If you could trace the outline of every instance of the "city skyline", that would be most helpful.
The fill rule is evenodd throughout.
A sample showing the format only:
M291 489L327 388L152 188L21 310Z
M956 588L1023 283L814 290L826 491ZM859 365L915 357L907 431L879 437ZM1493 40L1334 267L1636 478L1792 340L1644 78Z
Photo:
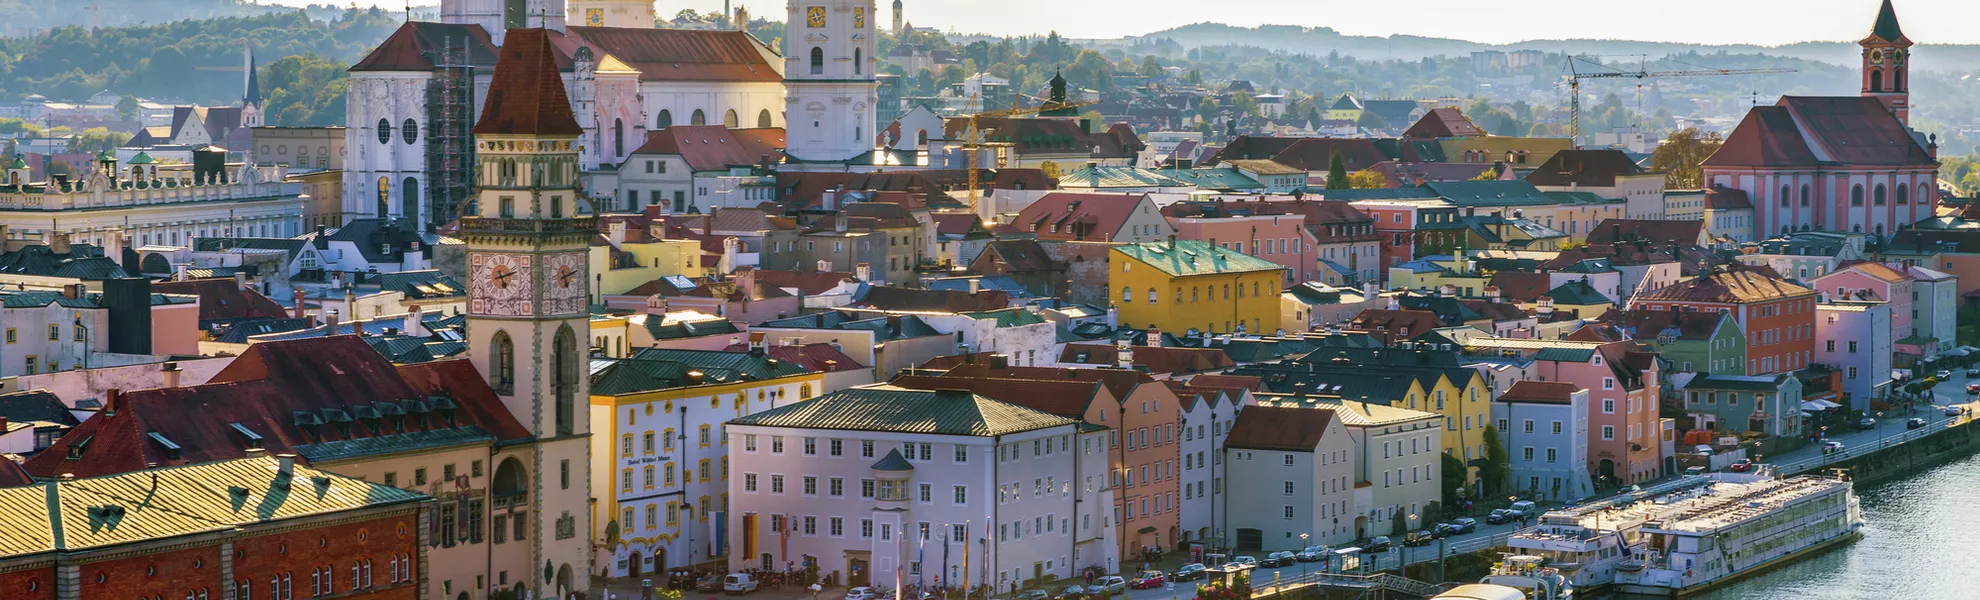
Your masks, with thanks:
M1177 0L1105 0L1067 5L1046 0L1012 0L996 3L908 1L905 8L908 22L959 34L1026 35L1055 31L1072 38L1116 38L1141 35L1194 23L1212 22L1237 26L1284 25L1331 28L1345 35L1437 37L1495 44L1554 39L1606 39L1719 45L1750 44L1774 46L1805 42L1853 42L1867 33L1863 25L1877 10L1876 0L1748 0L1732 3L1703 0L1668 0L1658 10L1620 13L1587 10L1586 3L1563 0L1539 0L1521 10L1487 11L1465 19L1399 19L1388 13L1353 9L1360 4L1337 0L1290 5L1263 0L1233 0L1219 4L1221 10L1206 13L1199 4ZM1905 16L1906 33L1917 43L1980 44L1980 33L1963 25L1980 19L1980 4L1958 0L1894 0L1899 14ZM1452 0L1421 0L1410 7L1415 14L1460 14L1476 11L1475 3ZM723 0L689 0L663 3L656 9L664 16L687 7L706 12L722 10ZM1797 26L1756 30L1749 26L1792 12ZM758 16L775 16L780 6L731 0L731 6L748 6ZM400 0L358 0L358 4L403 9ZM268 0L274 4L301 6L322 0ZM883 15L892 3L878 1ZM1700 23L1699 14L1716 15ZM1042 21L1037 17L1047 13L1055 18ZM1635 9L1641 5L1610 2Z

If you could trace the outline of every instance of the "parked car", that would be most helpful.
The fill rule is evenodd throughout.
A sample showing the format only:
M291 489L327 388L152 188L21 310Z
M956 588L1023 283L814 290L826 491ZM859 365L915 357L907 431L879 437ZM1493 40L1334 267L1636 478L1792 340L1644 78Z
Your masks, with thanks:
M760 583L753 575L745 573L733 573L725 576L723 588L726 594L744 594L756 591Z
M1457 534L1470 533L1476 531L1476 519L1468 517L1461 517L1451 521L1452 533Z
M709 592L722 590L724 583L724 576L717 574L710 574L695 581L694 586L697 591L705 591Z
M848 589L845 595L845 600L876 600L881 596L874 588L866 586L856 586ZM1019 600L1023 600L1023 595L1019 594Z
M1907 419L1906 428L1909 430L1921 429L1927 426L1927 422L1922 418L1914 418Z
M1205 577L1207 567L1201 563L1190 563L1181 566L1169 576L1176 581L1187 581L1201 579Z
M1486 518L1487 524L1500 524L1517 519L1517 515L1514 511L1510 511L1506 509L1495 509L1490 512Z
M1318 562L1323 560L1327 557L1328 550L1325 545L1312 545L1304 548L1295 554L1295 560L1298 562Z
M1534 502L1529 500L1522 500L1514 502L1510 505L1510 509L1519 512L1521 516L1530 517L1536 517L1540 512Z
M1940 370L1935 373L1935 377L1940 380L1943 381L1948 379L1952 377L1952 372L1948 370Z
M1441 539L1453 535L1453 528L1455 527L1448 523L1437 523L1430 528L1429 532L1433 538Z
M1407 547L1417 547L1426 546L1434 542L1435 538L1430 531L1424 530L1417 530L1406 533L1402 544Z
M1087 596L1087 587L1076 585L1065 587L1055 598L1055 600L1081 600Z
M1154 570L1149 570L1143 572L1136 578L1127 585L1133 589L1150 589L1162 587L1166 584L1166 576L1163 572Z
M1874 430L1877 426L1877 419L1874 417L1864 417L1855 423L1855 428L1859 430Z
M1822 444L1822 450L1823 454L1835 454L1844 452L1846 448L1842 442L1831 440L1825 440Z
M1121 576L1106 576L1096 580L1093 585L1087 586L1089 595L1100 595L1108 593L1117 594L1124 594L1128 588L1126 579Z
M1959 416L1963 414L1962 408L1957 406L1945 406L1940 408L1945 416Z
M1244 555L1235 557L1229 560L1229 564L1255 568L1259 566L1260 562L1255 557Z
M1376 536L1363 546L1363 551L1366 553L1386 552L1392 549L1393 543L1389 537L1385 536Z
M1965 370L1965 375L1970 378L1980 377L1980 367L1972 367Z
M1294 553L1287 551L1271 552L1265 558L1260 561L1259 566L1265 568L1272 568L1281 567L1293 564L1296 562Z
M1014 600L1048 600L1050 596L1048 591L1035 589L1021 592L1014 597Z
M1747 472L1753 468L1753 463L1748 459L1738 459L1728 465L1727 469L1731 472Z

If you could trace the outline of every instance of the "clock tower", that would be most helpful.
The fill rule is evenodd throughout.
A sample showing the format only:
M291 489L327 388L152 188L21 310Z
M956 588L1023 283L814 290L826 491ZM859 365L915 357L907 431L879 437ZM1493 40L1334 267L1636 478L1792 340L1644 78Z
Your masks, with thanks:
M1871 34L1858 43L1862 48L1862 95L1876 98L1902 122L1908 123L1909 50L1914 44L1902 32L1890 0L1883 0Z
M874 0L788 0L785 78L786 153L796 162L843 163L874 151L877 92L875 23L877 19Z
M526 538L533 565L523 579L537 597L566 598L570 592L589 590L590 550L588 391L588 240L597 234L596 218L578 216L578 139L583 132L573 115L545 29L510 29L497 61L483 111L472 131L479 163L475 212L461 219L458 229L468 248L469 310L467 317L468 356L512 414L532 432L537 448L530 474L530 533Z

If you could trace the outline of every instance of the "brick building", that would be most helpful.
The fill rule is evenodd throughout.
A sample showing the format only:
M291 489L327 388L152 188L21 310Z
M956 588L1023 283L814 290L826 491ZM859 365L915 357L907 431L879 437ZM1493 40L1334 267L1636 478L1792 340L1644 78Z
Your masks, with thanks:
M1731 315L1747 336L1747 367L1743 375L1762 375L1802 369L1814 359L1816 294L1814 290L1762 272L1743 269L1715 269L1698 277L1636 296L1629 304L1630 310L1724 312Z

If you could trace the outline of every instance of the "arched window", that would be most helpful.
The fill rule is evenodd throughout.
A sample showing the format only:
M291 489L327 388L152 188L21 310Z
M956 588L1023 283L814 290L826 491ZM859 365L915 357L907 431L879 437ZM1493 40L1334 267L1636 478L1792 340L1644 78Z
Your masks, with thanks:
M823 75L824 51L819 47L813 47L810 52L809 71L811 75Z
M1190 290L1190 299L1192 303L1199 302L1199 289L1193 286Z
M1124 287L1122 294L1122 300L1123 304L1132 302L1132 288Z
M1158 303L1158 291L1154 288L1150 288L1148 291L1148 301L1151 305Z
M1811 187L1805 184L1801 187L1800 194L1800 206L1809 206L1811 201Z
M670 111L662 108L657 115L655 129L661 129L672 126L672 119Z
M1223 299L1227 300L1231 299L1231 286L1227 284L1222 287L1223 295Z
M514 369L514 346L512 340L505 331L498 330L491 343L492 347L491 355L490 374L491 378L490 385L497 394L508 394L513 393L515 376Z
M1851 194L1851 206L1862 206L1864 202L1864 191L1862 185L1856 185L1852 187Z
M1904 71L1895 71L1892 76L1892 91L1897 92L1905 92L1904 79L1903 81Z
M1870 74L1870 92L1882 92L1882 72L1874 70Z
M1905 205L1909 203L1908 194L1908 186L1904 184L1900 184L1896 187L1895 196L1895 204L1901 205Z
M418 127L416 123L413 119L409 118L404 121L401 133L406 144L410 145L416 143L418 138Z
M762 128L769 128L774 126L771 113L767 109L759 110L759 114L757 120L757 127Z
M422 226L420 199L418 181L412 177L407 177L402 181L401 198L401 217L416 228Z
M551 359L552 375L552 389L555 406L555 431L557 436L569 436L575 434L575 397L578 380L578 353L574 334L568 325L560 328L554 340Z
M731 109L725 113L723 121L724 126L732 129L740 127L740 124L738 114L735 110Z
M855 54L853 63L855 74L863 74L863 48L855 48Z
M1874 190L1874 205L1881 206L1886 205L1886 187L1882 184L1877 184Z
M1784 207L1790 206L1791 198L1790 187L1784 184L1780 189L1779 204Z
M697 109L691 115L690 125L697 126L706 125L706 119L704 111Z
M392 126L388 119L381 118L378 122L377 131L378 138L381 144L389 144L392 137Z
M1179 304L1182 302L1183 296L1183 291L1181 287L1175 288L1174 303Z
M615 118L613 128L615 148L615 156L621 157L625 156L624 137L624 130L623 119Z
M523 464L516 458L512 456L503 459L494 472L494 478L489 484L491 495L498 499L506 499L523 495L527 493L529 484Z
M389 204L391 183L388 177L381 176L378 180L377 187L376 216L380 218L386 218L389 214Z

